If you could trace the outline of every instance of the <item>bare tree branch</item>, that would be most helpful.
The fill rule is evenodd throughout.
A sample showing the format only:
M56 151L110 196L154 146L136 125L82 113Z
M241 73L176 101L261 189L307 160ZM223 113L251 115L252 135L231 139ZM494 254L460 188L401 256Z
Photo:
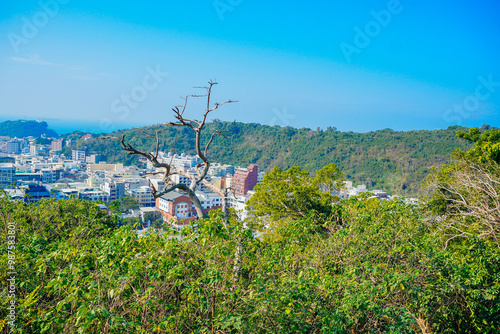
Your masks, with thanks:
M227 137L223 134L229 132L227 131L215 131L211 136L211 137L207 144L206 145L205 149L204 154L206 157L209 147L213 140L216 135L221 135L225 138L227 139Z
M173 155L169 162L159 161L159 149L160 143L158 130L155 131L155 136L147 133L141 129L138 129L143 135L149 138L153 138L156 140L154 153L141 151L133 147L130 141L126 141L123 134L121 138L114 136L104 136L99 139L109 139L118 141L126 152L130 155L140 155L147 159L155 169L165 169L162 172L147 173L143 176L163 174L163 180L170 186L161 191L154 186L152 182L148 179L154 198L160 197L167 193L178 189L186 192L193 203L196 209L199 218L203 217L203 211L199 200L195 192L197 186L201 183L217 193L222 197L223 210L227 217L226 201L227 197L225 192L218 189L205 179L211 164L206 157L209 148L215 136L228 132L219 130L214 132L205 146L204 152L201 149L201 135L207 119L208 114L216 110L221 106L228 103L233 103L239 101L228 100L221 103L215 103L214 107L210 108L212 89L217 82L210 80L208 87L197 87L207 90L206 94L202 95L192 95L180 98L185 102L181 105L172 108L176 122L167 122L163 124L172 126L187 127L191 129L195 132L196 145L195 147L197 155L203 161L195 168L197 176L174 168L173 169L172 164ZM188 102L189 97L206 97L207 101L206 107L201 121L184 117ZM170 176L177 174L189 178L191 182L189 186L182 184L172 184ZM200 173L199 167L203 168ZM177 137L174 145L176 145Z
M477 237L486 238L491 237L500 246L497 239L497 235L500 231L500 169L496 164L485 163L481 164L468 160L462 160L454 164L445 167L431 178L427 187L433 190L446 204L446 209L444 214L438 218L440 228L449 236L445 243L445 248L453 238L472 236L471 226L478 227Z

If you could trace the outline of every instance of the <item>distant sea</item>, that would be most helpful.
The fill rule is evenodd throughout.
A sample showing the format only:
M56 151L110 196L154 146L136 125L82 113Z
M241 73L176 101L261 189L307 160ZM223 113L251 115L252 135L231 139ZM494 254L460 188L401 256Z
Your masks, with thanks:
M130 123L113 123L105 128L101 128L100 121L67 120L50 118L41 118L38 120L47 122L49 128L55 131L59 134L64 134L69 133L75 131L80 131L90 133L107 133L112 132L119 129L130 129L134 127L146 126L147 125L151 125L153 124ZM12 117L0 116L0 122L10 120L12 121L21 119L30 120L36 120L36 119L21 117Z

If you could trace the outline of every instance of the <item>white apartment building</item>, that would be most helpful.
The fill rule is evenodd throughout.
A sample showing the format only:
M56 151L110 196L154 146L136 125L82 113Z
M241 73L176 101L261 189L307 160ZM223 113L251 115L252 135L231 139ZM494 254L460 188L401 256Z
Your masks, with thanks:
M175 174L170 176L171 181L175 184L183 184L187 186L191 186L191 179L185 176L177 174ZM201 191L203 192L211 190L205 185L201 182L200 182L196 188L196 191ZM196 175L194 169L193 169L186 171L190 174L192 174ZM210 175L206 175L205 180L206 180L210 182L211 178Z
M180 154L181 155L170 153L172 152L165 153L160 151L159 154L158 161L162 163L168 163L173 167L177 169L187 169L193 167L202 162L201 158L196 155L188 155L184 153ZM153 168L152 164L148 161L148 167L149 169Z
M199 199L203 209L210 209L214 207L221 207L222 205L222 197L219 195L213 192L196 192L197 195Z
M42 176L42 182L45 183L53 183L60 179L61 178L62 170L60 169L55 169L45 168L41 170Z
M63 147L63 140L62 138L60 139L56 139L51 142L51 150L54 151L61 151Z
M9 154L18 154L21 152L22 148L22 143L20 140L16 139L11 139L13 140L8 141L6 147L6 153Z
M127 192L143 187L148 187L149 189L149 182L147 179L140 177L133 177L130 176L126 177L115 177L112 179L119 180L125 183L125 188Z
M187 177L182 175L176 174L170 176L170 180L175 184L181 184L189 186L191 184L191 180Z
M262 182L264 178L265 172L261 171L258 172L257 181L258 183Z
M135 199L139 202L139 206L144 207L151 207L155 206L155 200L152 193L151 189L147 186L143 186L129 191L130 198L131 197Z
M208 172L209 175L216 176L224 177L228 174L233 175L235 171L235 167L231 165L216 163L212 163Z
M75 161L85 162L86 160L86 151L82 149L75 149L77 150L72 150L72 160Z
M89 164L86 169L87 172L92 172L103 171L114 172L119 173L124 171L124 168L122 163L114 164L108 164L104 162L100 162L97 164Z
M155 188L160 191L161 190L166 186L166 182L164 180L160 179L152 178L150 178L148 179Z
M81 192L80 193L80 198L85 200L94 201L100 201L108 203L109 201L109 197L107 193L103 191L99 190L85 190Z
M352 181L344 181L344 187L338 193L339 196L344 199L353 196L355 196L362 192L366 192L367 190L366 185L362 184L355 187L353 187Z
M239 218L242 220L246 219L248 216L248 212L246 209L246 203L252 196L255 192L256 191L251 190L249 191L248 191L246 195L242 196L235 196L231 194L230 193L227 199L228 205L228 206L235 209Z
M122 182L117 182L111 179L107 179L101 187L102 190L107 193L109 197L109 201L113 201L125 196L125 184Z
M106 181L105 177L102 176L95 173L91 173L86 181L89 187L102 187Z
M38 145L34 144L31 144L30 147L30 155L33 156L37 156L38 154L38 149L39 149Z
M14 177L16 169L12 163L1 163L0 166L0 188L5 188L10 185L14 181Z
M102 158L103 157L99 154L93 154L89 156L86 156L86 162L92 164L99 164L101 162Z

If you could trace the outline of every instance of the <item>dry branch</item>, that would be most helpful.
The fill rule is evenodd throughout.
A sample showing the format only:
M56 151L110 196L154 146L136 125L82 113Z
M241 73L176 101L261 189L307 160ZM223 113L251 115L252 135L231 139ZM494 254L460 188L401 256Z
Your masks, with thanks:
M188 127L195 132L196 144L196 152L202 163L196 166L195 170L197 175L190 174L184 171L175 169L170 162L159 161L158 157L160 150L159 132L157 129L154 135L147 133L141 129L137 129L146 137L155 139L156 143L154 153L146 152L137 149L133 147L130 141L125 141L125 134L121 138L114 136L104 136L99 139L106 139L117 140L125 151L130 155L140 155L147 159L155 169L163 169L164 172L146 173L145 177L152 175L163 174L163 179L169 187L167 186L161 191L154 186L150 179L148 179L154 198L158 198L169 192L179 189L186 192L196 208L198 218L203 217L203 210L200 202L195 192L198 185L202 183L212 190L221 195L223 210L227 218L226 197L225 191L218 189L205 179L210 167L210 163L206 156L210 146L215 136L220 135L224 136L225 131L216 131L212 134L203 151L201 148L201 136L203 129L206 124L207 116L224 104L237 102L239 101L228 100L221 103L215 103L213 107L210 107L211 96L213 87L217 82L210 80L208 86L204 87L198 87L206 90L206 94L181 97L184 101L183 105L172 108L176 122L166 122L165 124L172 126ZM206 107L201 121L183 117L187 107L189 97L206 97L207 101ZM170 176L176 174L181 175L190 179L190 185L178 184L171 185ZM201 167L204 169L201 172L197 169Z

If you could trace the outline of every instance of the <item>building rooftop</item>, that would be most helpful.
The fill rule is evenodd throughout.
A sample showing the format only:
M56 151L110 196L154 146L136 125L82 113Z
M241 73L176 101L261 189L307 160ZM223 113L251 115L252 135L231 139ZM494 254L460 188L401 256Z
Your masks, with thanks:
M168 201L170 200L174 200L182 196L187 196L187 194L181 193L176 191L172 191L168 193L161 196L160 198L161 198Z
M156 207L140 207L140 209L139 207L140 211L145 213L148 212L155 212L157 211Z

